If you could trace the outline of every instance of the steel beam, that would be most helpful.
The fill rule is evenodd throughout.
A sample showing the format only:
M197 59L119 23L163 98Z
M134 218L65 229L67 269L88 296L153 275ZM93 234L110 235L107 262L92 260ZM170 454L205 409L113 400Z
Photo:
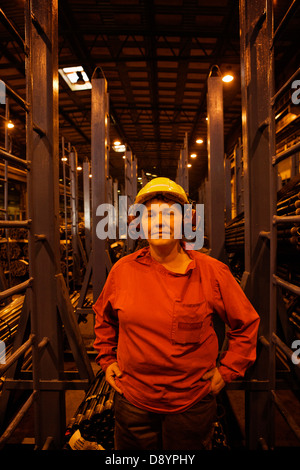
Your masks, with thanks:
M106 254L105 256L106 241L98 238L96 232L96 215L97 207L101 204L106 203L106 182L108 175L109 164L108 161L108 112L107 87L107 82L100 68L96 68L92 77L91 129L92 136L91 139L91 159L92 181L92 257L93 300L96 301L101 292L106 280Z
M72 148L69 154L70 172L70 184L71 198L70 202L71 206L71 233L72 247L73 269L73 284L75 290L80 284L80 256L78 242L79 235L78 224L78 182L77 171L78 159L76 149Z
M274 407L272 402L270 390L275 387L275 347L271 340L271 336L276 326L276 317L269 312L273 310L271 304L272 295L267 294L275 287L270 282L270 272L272 271L270 246L274 247L273 241L259 235L263 232L267 233L271 231L272 225L272 212L276 214L276 207L271 208L271 193L276 194L272 177L272 159L274 143L271 136L270 127L271 120L270 107L274 79L272 41L272 0L258 0L251 2L240 0L240 33L241 55L242 123L244 171L245 252L245 270L248 274L248 280L245 292L261 317L260 332L269 342L269 348L262 348L259 352L258 358L252 372L252 377L258 380L267 380L269 384L267 391L246 391L246 416L247 446L251 449L259 449L259 442L262 438L271 449L274 445Z
M239 215L242 211L243 213L243 186L242 163L242 149L240 139L234 150L235 172L235 191L236 211L236 215Z
M133 155L131 150L126 150L125 155L124 171L125 173L125 194L127 197L127 207L129 208L134 202L137 192L137 163ZM128 237L127 240L127 250L133 250L134 246L134 240Z
M208 122L207 138L208 138L208 199L209 215L209 243L211 250L211 256L221 261L225 261L225 217L224 212L225 208L224 161L224 133L223 110L223 84L220 72L217 68L213 67L207 81L207 100Z
M28 218L32 220L29 235L29 262L30 275L33 279L30 298L31 325L32 331L36 338L36 343L33 347L33 373L34 389L39 392L35 404L35 441L37 448L41 448L48 436L53 436L55 445L58 449L62 445L65 425L65 397L61 391L39 391L39 380L58 380L63 369L63 352L62 329L58 319L57 310L56 274L60 271L59 213L59 184L58 99L58 24L57 0L32 0L26 2L25 13L26 46L29 52L26 61L27 100L31 105L27 117L26 129L27 133L27 161L32 160L28 176ZM44 337L48 337L50 346L40 356L37 345ZM33 16L45 32L42 36L32 24ZM34 132L33 123L46 131L43 137ZM44 241L36 241L36 235L45 235Z
M91 249L91 193L90 186L91 188L90 167L90 161L86 158L83 163L83 184L84 214L85 236L85 248L88 259L89 258Z

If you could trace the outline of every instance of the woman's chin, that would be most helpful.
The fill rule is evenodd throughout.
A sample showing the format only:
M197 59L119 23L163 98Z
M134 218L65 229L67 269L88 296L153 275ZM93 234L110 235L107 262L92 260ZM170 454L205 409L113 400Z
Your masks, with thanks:
M158 238L160 239L148 239L149 246L150 245L152 245L157 247L162 246L170 246L178 243L180 241L172 238L165 239L163 238Z

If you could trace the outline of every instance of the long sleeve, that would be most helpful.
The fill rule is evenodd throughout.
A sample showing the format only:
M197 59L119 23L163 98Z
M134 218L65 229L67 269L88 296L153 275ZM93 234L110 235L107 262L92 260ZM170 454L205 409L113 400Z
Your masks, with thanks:
M224 265L219 271L217 275L217 283L214 290L215 298L215 309L224 322L230 327L227 333L228 341L228 349L221 355L219 371L225 382L229 382L240 376L244 375L248 367L254 363L256 356L257 333L260 319L257 313L226 265Z
M94 347L98 354L96 358L96 361L105 372L107 366L116 361L116 351L118 339L118 317L113 307L115 296L115 285L113 272L111 271L107 279L103 289L99 297L93 306L93 309L96 315L95 318L95 336Z

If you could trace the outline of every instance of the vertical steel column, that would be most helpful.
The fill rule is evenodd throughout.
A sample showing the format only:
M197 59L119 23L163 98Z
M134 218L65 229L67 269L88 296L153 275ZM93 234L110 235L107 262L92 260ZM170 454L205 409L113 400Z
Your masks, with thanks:
M276 313L271 314L270 296L266 294L273 288L270 284L270 244L268 239L260 237L260 232L270 232L272 212L270 206L271 191L275 190L270 173L272 153L271 149L272 143L270 137L270 94L273 89L273 58L270 52L272 41L272 0L258 0L251 2L244 0L240 0L240 19L242 106L243 157L244 161L244 201L245 223L245 270L248 274L248 281L246 285L245 292L261 317L260 332L269 342L270 346L261 350L252 374L255 379L269 381L269 387L261 391L246 391L246 420L247 444L250 449L257 449L259 440L264 440L270 449L274 443L274 408L271 397L271 391L275 386L275 348L272 342L272 332L275 331Z
M189 193L189 178L188 161L188 135L186 131L184 141L184 146L182 152L182 160L183 158L182 164L183 168L182 181L182 185L187 194Z
M78 180L77 171L78 159L76 149L72 148L69 154L70 172L71 209L71 228L72 250L73 272L73 282L74 290L80 283L80 256L78 242L79 235L78 228Z
M119 217L118 213L119 209L118 198L118 180L114 180L113 183L113 203L116 215L116 216L117 222Z
M128 209L134 202L136 193L136 185L134 189L133 175L134 169L134 162L133 155L131 150L127 149L125 153L125 161L124 165L125 179L125 194L127 198L127 205ZM127 240L127 248L129 251L133 249L134 245L134 240L128 237Z
M90 164L88 159L86 158L83 163L83 188L84 210L84 214L85 236L85 249L89 259L91 248L91 204L90 177Z
M101 204L106 203L106 182L108 175L109 162L108 161L108 111L107 88L107 82L100 68L96 68L92 77L92 92L91 115L91 159L92 181L92 268L93 290L93 300L96 301L101 292L106 280L106 255L105 251L106 245L106 240L102 240L97 237L96 230L96 215L97 207Z
M234 215L233 205L234 201L232 201L232 197L231 176L231 160L225 157L224 164L225 187L225 211L226 223L230 222Z
M61 447L65 425L65 401L64 392L56 390L46 390L40 387L41 381L58 381L63 368L62 331L57 312L57 292L56 275L60 272L59 207L59 159L58 120L58 11L57 0L32 0L27 2L25 11L26 43L29 53L26 59L27 100L30 104L26 125L27 135L27 160L31 162L28 174L28 218L32 220L29 235L29 259L30 275L33 279L30 298L31 326L35 339L33 351L33 388L39 392L35 405L35 441L37 448L41 448L48 437L52 437L54 446ZM49 338L49 345L43 353L39 353L37 345L45 337ZM33 132L33 123L43 130L43 136Z
M209 218L209 242L211 250L211 256L221 261L225 261L225 218L224 214L225 204L224 198L225 193L224 180L224 135L223 112L223 85L221 75L217 67L213 67L208 78L207 108L208 116L208 129L207 133L208 141L208 179L209 185L208 196Z
M240 139L237 145L235 146L234 150L235 172L235 189L236 211L236 215L239 215L243 210L244 205L243 202L243 191L242 172L243 174L242 167L242 150L241 146Z
M189 192L189 184L188 161L188 135L186 131L184 140L183 147L180 151L180 157L179 157L177 170L176 181L178 184L182 186L187 193Z
M4 162L4 219L8 221L8 162L6 159ZM5 116L6 120L5 127L5 150L11 153L11 140L9 139L8 128L7 124L9 120L9 99L6 95L5 106ZM9 234L9 229L5 228L5 236L7 240L7 252L8 272L9 270L8 277L8 286L11 286L11 278L10 259Z

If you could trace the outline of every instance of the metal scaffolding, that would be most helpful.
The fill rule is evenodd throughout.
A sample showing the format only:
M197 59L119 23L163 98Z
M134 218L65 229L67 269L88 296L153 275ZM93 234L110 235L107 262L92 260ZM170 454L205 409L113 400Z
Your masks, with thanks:
M275 93L274 74L274 45L280 29L286 24L290 16L289 11L275 33L272 0L261 0L251 4L244 0L240 0L241 62L242 92L242 109L244 176L244 226L243 230L244 242L245 269L242 282L247 295L260 315L260 338L257 361L251 373L251 387L246 387L246 415L247 447L251 449L263 448L273 449L275 445L275 405L280 408L280 401L275 389L285 386L276 378L276 350L277 346L290 360L292 351L277 337L278 285L299 295L300 287L276 277L277 257L277 223L300 223L300 216L284 217L277 216L277 163L298 150L297 145L282 154L276 154L276 139L274 106L280 93L290 85L290 79L281 90ZM287 411L281 408L282 414L288 417ZM300 437L295 425L294 432ZM299 389L299 383L292 384ZM295 9L295 1L291 7ZM292 420L287 418L289 425Z
M28 219L23 221L1 221L1 227L23 227L29 230L29 280L1 293L1 299L22 292L26 292L13 352L6 364L0 366L0 374L7 373L1 398L2 411L5 405L10 390L30 390L31 394L13 420L7 427L0 439L0 446L2 447L33 403L35 411L35 449L61 448L65 429L65 400L64 391L68 389L81 388L86 389L94 376L79 330L78 325L60 267L59 212L59 170L58 121L58 101L57 0L27 0L25 8L25 36L27 96L25 106L27 115L26 124L26 144L27 160L18 158L5 151L0 151L3 157L27 170L28 196ZM67 338L78 368L78 373L65 373L63 365L63 331ZM32 349L32 373L30 378L21 376L17 363L25 351Z

